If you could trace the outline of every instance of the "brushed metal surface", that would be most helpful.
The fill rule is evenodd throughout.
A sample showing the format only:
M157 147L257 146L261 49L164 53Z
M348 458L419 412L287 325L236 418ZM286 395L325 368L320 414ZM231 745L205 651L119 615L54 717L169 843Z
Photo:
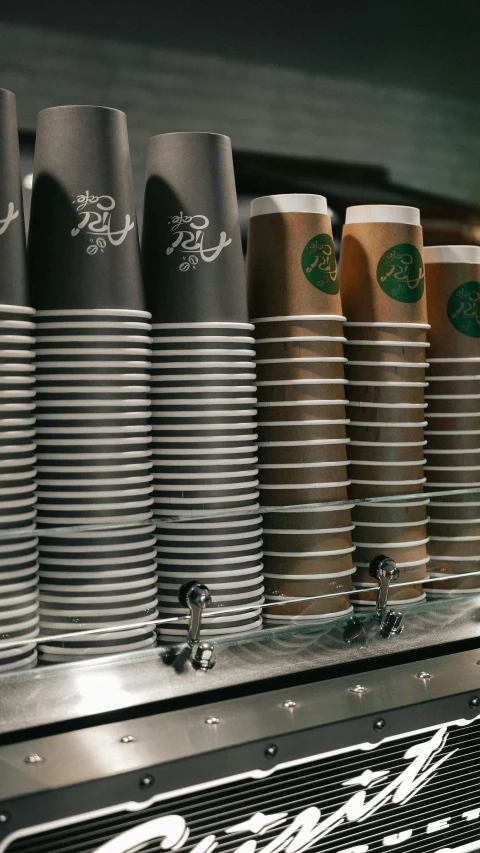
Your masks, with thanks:
M234 642L219 641L215 644L217 663L214 669L204 672L194 670L188 660L188 652L184 649L176 652L158 649L148 652L46 667L0 677L0 734L71 720L78 720L143 705L210 691L319 670L336 665L354 663L361 669L364 661L408 651L418 652L420 661L424 647L438 647L439 654L444 644L480 636L480 595L463 600L440 601L405 609L405 633L385 639L380 636L378 622L372 614L361 618L366 633L360 643L346 644L344 633L346 621L317 626L269 630Z
M377 744L385 737L395 735L394 713L402 711L404 724L396 727L398 731L410 731L442 723L472 720L480 715L479 708L471 702L480 689L479 651L469 651L430 659L428 663L430 679L419 678L418 673L426 667L416 662L360 673L357 680L366 688L362 694L351 690L352 680L350 676L279 690L133 719L86 728L0 747L0 799L41 790L55 789L160 765L165 765L249 744L257 745L259 770L272 769L285 753L281 748L275 762L267 760L265 752L274 739L280 744L285 736L293 735L309 756L331 747L334 741L321 735L322 728L349 724L348 740L342 735L344 744ZM376 729L375 721L379 715L389 722L381 732ZM30 753L43 757L42 762L26 763L25 759ZM121 741L127 730L134 739L127 744ZM457 702L450 707L440 702L455 697ZM295 708L285 708L285 700L295 700ZM213 726L205 723L210 716L220 721ZM429 714L428 709L437 707L437 713Z

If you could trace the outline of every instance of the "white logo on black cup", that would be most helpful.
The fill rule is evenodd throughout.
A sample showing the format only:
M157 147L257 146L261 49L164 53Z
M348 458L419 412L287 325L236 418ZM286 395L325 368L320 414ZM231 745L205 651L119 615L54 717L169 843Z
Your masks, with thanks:
M19 210L15 210L14 203L10 202L8 205L6 217L4 219L0 219L0 235L4 234L8 228L12 221L14 221L19 215Z
M180 271L184 272L195 268L200 259L206 262L212 262L218 257L223 249L232 243L232 238L227 238L226 231L221 231L218 244L208 248L204 245L206 233L210 223L209 219L203 215L186 216L181 212L168 222L175 237L174 241L166 250L166 254L170 256L175 250L181 254L181 262L179 266Z
M99 250L102 254L107 246L107 242L114 246L118 246L123 243L129 233L135 226L134 220L129 214L125 215L124 225L118 229L112 222L112 213L116 204L114 198L108 195L94 196L87 189L84 194L79 194L73 202L80 218L77 227L71 230L72 237L78 236L83 230L89 237L89 244L86 250L87 254L95 255Z

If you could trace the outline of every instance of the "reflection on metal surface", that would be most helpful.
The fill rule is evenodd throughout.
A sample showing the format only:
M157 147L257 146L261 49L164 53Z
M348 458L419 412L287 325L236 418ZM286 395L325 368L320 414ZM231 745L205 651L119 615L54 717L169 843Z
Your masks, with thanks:
M201 679L190 666L177 670L173 662L179 651L160 647L149 651L120 655L72 664L64 664L5 675L0 680L0 733L106 712L169 699L268 679L296 677L301 673L347 663L361 670L364 661L408 651L414 653L421 662L422 649L480 636L480 596L472 596L466 601L448 599L407 607L408 631L387 643L379 636L378 623L373 614L359 615L356 620L364 631L362 642L351 643L344 637L351 620L341 619L328 624L281 627L234 639L220 639L216 642L217 666ZM437 676L427 664L432 677L429 688ZM414 677L421 668L418 662L413 672ZM425 683L415 679L424 690ZM355 684L352 676L347 687Z

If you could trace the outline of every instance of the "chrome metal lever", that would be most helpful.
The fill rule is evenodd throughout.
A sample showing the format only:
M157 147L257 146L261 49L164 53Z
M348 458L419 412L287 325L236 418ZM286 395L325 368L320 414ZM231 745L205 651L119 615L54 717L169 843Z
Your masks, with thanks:
M393 634L398 634L402 632L404 628L404 624L403 615L398 611L388 609L387 604L390 584L399 577L399 570L394 560L386 555L377 555L370 563L369 570L371 577L379 581L379 587L377 592L376 609L376 613L380 623L380 629L382 636L387 637Z
M216 661L213 644L207 641L202 641L200 638L203 610L210 605L212 600L210 592L207 586L197 581L193 580L183 584L180 588L178 598L180 603L190 610L190 619L187 636L187 643L190 649L190 660L194 668L204 670L212 668Z

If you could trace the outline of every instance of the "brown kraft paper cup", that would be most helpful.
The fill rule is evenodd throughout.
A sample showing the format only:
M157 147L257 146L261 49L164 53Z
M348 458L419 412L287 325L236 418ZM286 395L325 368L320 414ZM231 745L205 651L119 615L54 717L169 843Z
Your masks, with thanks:
M478 398L466 399L459 396L456 399L444 400L431 399L431 397L425 398L428 405L428 415L443 415L447 413L452 415L456 413L460 416L465 414L478 415L478 421L480 424L480 394ZM469 422L476 419L468 418ZM432 422L432 428L434 428L434 422ZM435 420L442 420L440 417ZM451 420L452 418L446 419Z
M259 426L267 422L289 422L316 420L341 420L346 418L345 409L345 404L335 401L325 400L327 401L315 401L313 405L309 405L305 402L294 406L286 406L281 404L273 406L258 407L257 417Z
M477 525L480 511L480 503L477 505L470 506L460 504L452 506L446 505L430 505L429 509L430 525L429 530L432 535L443 535L443 527L449 526L442 523L446 521L462 522L451 526L458 531L455 535L464 535L461 531L470 529L470 525ZM471 496L475 498L476 494ZM464 529L464 522L466 526Z
M273 533L268 531L263 533L263 546L265 551L278 552L284 553L299 552L326 551L346 549L352 547L352 534L350 530L346 529L330 533L326 533L320 530L316 531L300 531L296 533Z
M361 385L353 384L348 384L348 399L352 402L359 402L396 405L401 404L424 404L425 388L420 386L396 383L395 385L369 385L366 383Z
M411 586L398 588L392 587L389 594L388 601L390 602L412 600L413 604L423 593L423 586L420 584L416 584ZM376 593L373 589L372 592L365 591L355 595L354 601L360 605L367 602L376 603Z
M251 216L249 228L247 270L248 301L250 317L260 317L328 314L343 315L334 252L330 217L324 214L312 213L288 212ZM320 271L319 264L326 269Z
M299 424L293 424L288 422L284 422L280 425L267 423L267 426L258 425L258 442L294 441L320 440L339 439L346 439L345 421L345 417L339 419L339 423L329 423L329 418L319 418L311 417L312 421L320 421L320 423L310 423L306 421Z
M372 461L381 462L388 466L389 463L400 462L410 462L413 464L420 462L424 459L424 453L425 447L422 442L415 446L405 447L393 444L385 446L380 444L362 445L353 444L347 445L349 458L354 466L357 463Z
M323 463L320 467L315 465L286 468L259 468L259 477L261 485L292 485L296 483L309 484L326 484L342 482L346 481L349 477L349 472L346 465L342 464L336 464L331 466Z
M402 527L401 523L392 525L387 527L370 527L356 526L353 535L357 548L361 549L365 543L370 543L377 540L381 537L382 541L390 543L399 543L410 542L415 539L420 540L427 538L427 520L425 517L420 524L412 526L407 525ZM370 522L376 522L373 514ZM377 546L382 548L385 546Z
M450 471L442 470L432 470L429 466L425 470L428 482L428 488L438 486L443 483L448 484L446 488L463 487L470 485L480 484L480 468L469 471L463 471L459 468Z
M478 468L480 471L480 448L478 448L476 452L469 452L464 455L460 452L456 451L447 453L439 453L434 450L431 452L429 451L426 456L427 460L427 465L430 466L442 468L446 467L455 467L459 465L466 465Z
M422 228L418 225L386 222L362 222L346 224L343 228L340 267L340 285L344 312L350 322L371 322L428 323L424 286L424 277Z
M325 598L314 600L298 601L276 607L271 606L264 612L268 620L268 614L282 616L320 616L344 612L350 605L349 592L353 589L350 577L313 582L274 581L271 588L279 591L269 594L289 598L297 597L289 591L293 589L306 589L304 596L323 595L345 592L345 595L337 595L331 598Z
M357 405L346 405L347 415L351 421L366 423L392 423L392 425L411 424L419 425L423 424L426 410L420 405L417 409L413 405L402 407L393 405L386 405L384 407Z
M360 463L352 461L349 467L348 473L351 480L366 481L375 481L381 484L385 482L394 482L415 481L425 476L423 462L397 465L389 465L386 463L379 465L370 465L367 463Z
M280 320L271 322L265 321L255 323L255 336L260 339L267 338L298 336L310 335L315 336L344 336L343 325L342 320L312 319L297 320L293 319Z
M311 340L306 339L302 341L292 339L292 340L277 341L273 339L261 343L257 340L255 346L257 360L272 359L282 359L287 358L291 359L304 358L344 358L343 340L315 340L313 335Z
M258 402L288 402L308 400L309 401L321 399L324 400L341 401L345 401L346 384L342 384L343 380L338 383L323 383L319 384L311 383L299 383L298 381L293 384L277 385L257 385L257 396Z
M422 560L427 561L427 545L424 541L420 544L413 540L408 546L403 547L399 545L385 544L372 545L370 548L365 545L357 545L354 558L356 563L368 563L379 554L386 554L398 563L415 562ZM421 573L415 574L415 579L423 579L425 576L425 570L424 566L412 567L412 571L422 569ZM405 545L405 542L400 545Z
M355 340L360 338L366 341L400 341L412 343L426 342L428 333L427 329L419 326L415 327L407 327L400 325L393 327L384 327L372 325L352 326L347 323L344 327L344 333L348 340Z
M450 359L443 361L431 361L428 373L432 376L442 376L447 382L449 377L466 376L480 378L480 356L477 361L474 359L466 361L455 361ZM429 352L426 361L429 361L430 354Z
M345 366L345 375L348 380L352 382L363 382L368 385L371 381L384 382L425 382L425 367L407 367L397 363L394 367L385 363L382 365L376 364L369 366L347 363Z
M469 590L473 593L477 592L480 587L480 576L474 576L470 577L464 577L457 580L453 579L442 581L434 582L428 585L428 591L449 591L453 593L460 590L465 591ZM451 572L444 572L448 574Z
M416 503L412 501L405 502L395 501L395 506L389 506L386 504L372 502L368 504L358 505L352 508L352 520L355 524L358 521L383 523L387 524L397 525L424 520L427 518L427 511L430 516L430 508L425 500L421 503Z
M430 384L427 393L430 395L474 395L480 393L480 377L473 376L464 378L461 375L460 369L457 376L446 379L442 378L438 381L438 377L432 376L432 372L430 369L428 380Z
M410 582L415 583L427 579L428 575L428 571L427 567L430 568L427 557L425 557L425 562L415 566L403 567L399 565L399 575L396 582ZM357 568L354 577L354 583L371 583L372 579L369 572L369 568L360 566L359 567L357 562ZM377 551L373 556L379 553L385 553L381 551ZM355 554L356 563L357 561L357 555Z
M345 572L353 568L352 553L340 554L342 555L309 557L275 557L264 555L264 573L269 574L284 575L288 576L332 574Z
M268 530L281 529L305 530L323 528L329 529L350 526L351 522L350 507L348 506L344 508L334 506L323 510L303 511L296 510L289 512L269 512L264 515L264 525Z
M288 464L305 463L306 467L309 463L334 461L341 462L347 462L347 443L340 444L323 444L303 445L299 444L290 446L276 447L260 447L258 450L260 464Z
M432 424L425 433L428 443L428 449L435 450L449 450L456 451L460 454L465 450L480 450L480 429L477 434L470 434L466 431L460 430L447 435L446 431L442 434L431 434L435 431L436 427ZM444 422L438 425L441 430L447 429L447 424Z
M316 487L312 484L307 484L303 487L293 488L277 488L267 489L260 487L261 504L266 507L274 507L298 505L336 501L347 500L347 487L343 485L325 484L321 483Z
M430 352L431 358L468 358L480 356L480 308L477 315L478 303L480 299L480 264L462 263L427 263L426 268L426 282L430 327L429 338L431 345Z
M412 494L422 494L425 483L421 482L417 483L403 484L396 482L392 484L376 482L372 483L356 482L352 481L351 485L349 486L348 493L350 499L362 499L378 497L392 498L392 502L397 498L401 500L402 496Z
M352 422L347 427L347 432L351 442L358 441L372 441L380 443L401 442L420 442L424 440L424 426L410 427L394 424L386 426L371 425L369 426L359 423L355 416L352 416Z
M330 362L321 360L317 361L297 361L292 359L290 360L277 363L265 364L257 363L257 381L268 381L312 379L345 379L345 365L342 361Z
M471 536L480 538L480 522L477 517L463 520L459 519L460 523L448 523L447 517L443 518L439 514L437 518L431 518L429 526L429 532L432 537L440 536L449 539L455 539L459 537Z
M430 353L427 347L413 345L395 346L383 342L378 345L374 345L368 342L362 344L359 336L356 337L357 343L351 342L345 345L345 355L349 361L390 362L398 362L400 366L403 362L412 363L423 363L428 362Z
M451 556L460 558L462 557L466 559L474 557L479 557L478 569L480 570L480 540L466 541L460 541L457 539L451 539L446 541L443 539L439 541L431 539L429 545L429 553L432 559L436 559L441 560L441 558Z

